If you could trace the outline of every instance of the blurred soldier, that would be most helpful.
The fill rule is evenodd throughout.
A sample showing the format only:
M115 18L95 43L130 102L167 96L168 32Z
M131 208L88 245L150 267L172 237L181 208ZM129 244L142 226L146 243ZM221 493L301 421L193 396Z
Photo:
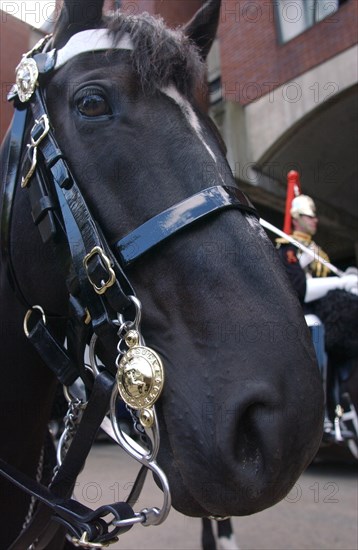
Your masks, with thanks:
M318 220L314 201L307 195L299 194L299 181L292 175L298 172L291 172L291 181L289 177L289 187L293 185L295 196L292 200L288 199L289 204L286 209L285 226L284 231L292 236L295 241L302 244L313 252L313 256L301 250L291 242L283 238L278 238L276 242L279 254L285 266L291 281L302 304L306 304L322 298L331 290L340 289L358 295L358 285L357 272L356 268L350 268L340 277L327 277L332 274L326 264L330 261L328 256L312 239L317 230ZM311 307L304 307L305 311L311 311Z
M315 203L309 196L300 194L299 177L297 172L290 172L288 176L288 188L284 231L290 236L297 245L285 238L280 238L276 240L277 249L294 288L303 307L307 320L312 326L313 339L325 387L327 372L327 356L336 365L350 366L349 371L358 368L358 277L356 268L350 268L340 276L333 276L327 264L329 260L328 256L313 240L318 224ZM331 422L326 417L325 429L328 433L331 429ZM299 248L300 244L312 251L313 255ZM318 337L324 333L324 347L322 343L323 337Z

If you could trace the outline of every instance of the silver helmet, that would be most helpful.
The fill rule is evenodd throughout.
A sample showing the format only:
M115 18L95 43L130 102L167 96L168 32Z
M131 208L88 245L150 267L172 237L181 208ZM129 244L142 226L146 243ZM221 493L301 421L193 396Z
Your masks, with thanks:
M306 195L301 194L293 199L292 201L290 213L292 218L297 219L301 215L305 215L313 217L316 217L316 207L314 202L312 198Z

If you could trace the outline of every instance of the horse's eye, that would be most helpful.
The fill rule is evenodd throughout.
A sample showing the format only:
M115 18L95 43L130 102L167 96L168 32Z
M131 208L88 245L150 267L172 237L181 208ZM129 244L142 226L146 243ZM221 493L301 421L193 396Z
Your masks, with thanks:
M106 100L103 96L98 93L87 93L76 101L76 105L78 110L83 116L90 117L97 117L111 114L111 110Z

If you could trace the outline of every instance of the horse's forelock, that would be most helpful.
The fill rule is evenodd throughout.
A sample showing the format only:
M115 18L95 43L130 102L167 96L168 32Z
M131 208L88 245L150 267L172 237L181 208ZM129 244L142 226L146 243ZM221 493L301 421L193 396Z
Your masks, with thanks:
M166 26L162 18L152 16L145 12L138 15L125 15L117 11L115 14L104 19L105 26L110 30L116 44L126 32L130 35L133 45L132 57L133 65L140 79L143 88L148 92L153 92L157 89L165 87L173 83L181 93L191 97L197 85L201 84L205 73L204 64L196 47L180 29L171 29Z

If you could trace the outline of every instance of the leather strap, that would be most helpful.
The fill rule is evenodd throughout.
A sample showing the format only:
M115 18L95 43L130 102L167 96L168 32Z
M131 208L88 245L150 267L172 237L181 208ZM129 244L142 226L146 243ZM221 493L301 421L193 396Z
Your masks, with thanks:
M257 211L243 192L234 187L221 185L207 188L164 211L146 222L122 239L116 242L114 246L124 266L128 265L175 234L212 214L222 210L234 207L258 217Z
M108 287L105 293L105 297L115 312L123 312L132 304L127 295L133 295L134 291L122 269L116 260L106 242L99 233L93 217L65 161L50 128L50 130L39 146L46 168L50 171L60 203L72 258L81 285L87 284L88 275L83 264L84 257L98 246L110 260L112 267L115 272L116 278L112 286ZM32 113L35 120L39 120L48 115L40 87L35 93L31 105ZM103 276L105 269L100 255L94 255L88 263L88 267L92 264L97 264L99 274L97 279L93 268L91 281L101 287L102 276L108 277L107 271ZM61 192L67 204L67 209L61 197ZM102 262L102 273L100 268Z
M54 337L40 318L34 323L33 327L28 334L28 338L39 354L45 363L54 373L59 381L66 386L71 386L78 377L79 373L77 367L71 359L66 350Z
M5 175L2 193L2 209L0 214L1 224L0 230L1 262L6 269L9 282L21 303L28 307L30 307L18 283L16 275L11 261L10 240L10 233L12 213L16 189L16 185L18 181L19 175L21 155L23 144L27 115L27 109L20 110L15 108L15 110L10 130L8 149L7 154Z
M91 541L98 542L104 542L116 536L119 531L115 529L109 532L108 527L101 519L104 515L112 513L119 519L126 519L134 515L132 508L128 503L119 503L106 507L102 507L94 511L70 499L76 480L85 462L103 418L107 412L114 381L108 373L102 372L96 377L90 399L84 412L80 425L63 462L49 489L43 486L11 466L0 460L0 473L27 493L36 497L40 503L28 527L16 540L11 546L9 550L25 550L36 538L40 541L36 547L41 550L53 536L58 526L52 523L49 529L52 517L64 525L74 536L79 537L86 531ZM121 532L125 532L129 528L121 528ZM41 543L42 536L46 537Z

